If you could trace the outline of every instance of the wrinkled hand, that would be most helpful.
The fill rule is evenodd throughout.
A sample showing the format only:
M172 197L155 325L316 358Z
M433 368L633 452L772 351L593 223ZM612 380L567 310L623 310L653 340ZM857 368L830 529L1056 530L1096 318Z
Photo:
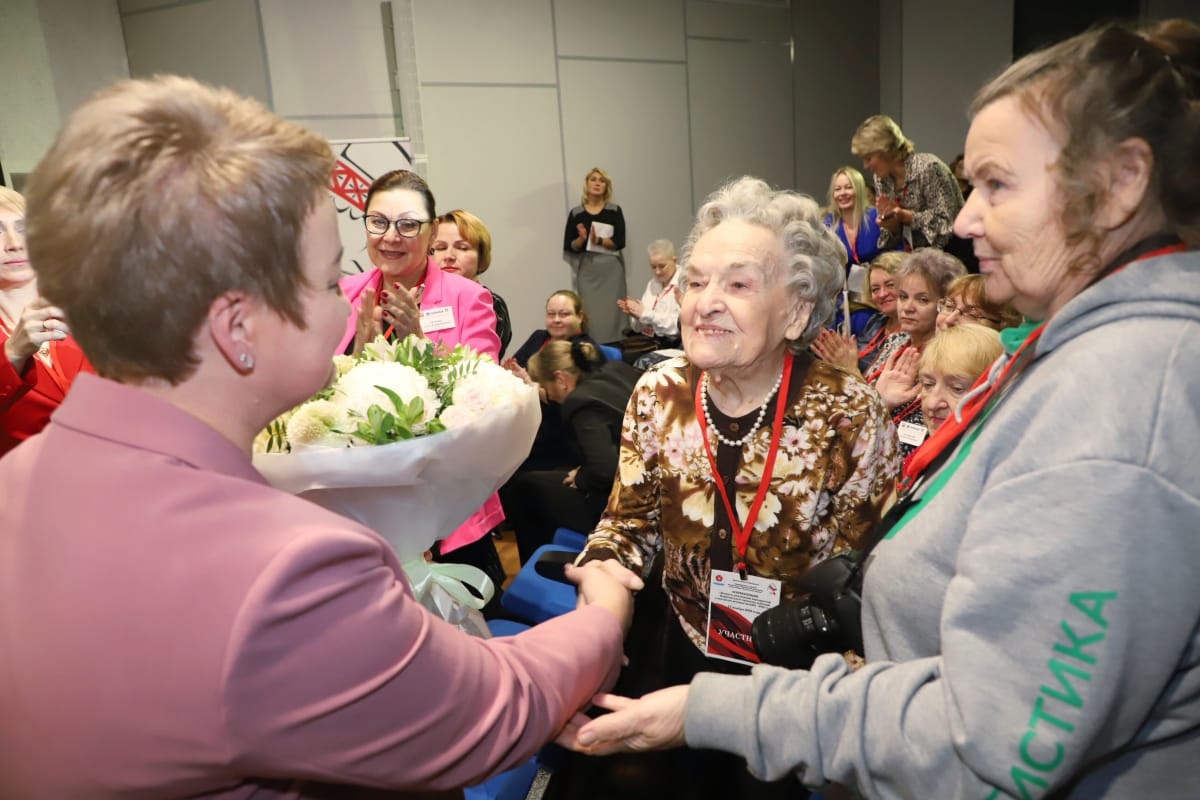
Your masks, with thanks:
M4 346L5 356L18 372L22 371L28 359L40 349L43 344L68 338L69 329L62 309L39 297L23 309L16 325Z
M624 631L628 631L632 620L633 602L633 593L645 587L642 579L613 559L591 561L582 566L567 565L565 569L566 579L577 586L578 597L577 608L596 604L614 614Z
M563 479L563 484L572 488L577 488L576 483L576 477L580 469L578 466L569 471Z
M682 685L656 691L636 700L616 695L606 694L597 695L593 700L595 705L613 712L579 725L574 718L557 740L559 744L579 752L594 755L605 755L617 752L638 752L668 749L685 745L684 720L688 686Z
M876 381L875 388L890 409L897 408L910 402L919 395L918 376L918 367L921 353L914 347L908 347L889 356Z
M852 335L842 336L830 329L823 329L811 345L812 350L823 360L840 367L854 374L860 374L858 366L858 352L857 345Z

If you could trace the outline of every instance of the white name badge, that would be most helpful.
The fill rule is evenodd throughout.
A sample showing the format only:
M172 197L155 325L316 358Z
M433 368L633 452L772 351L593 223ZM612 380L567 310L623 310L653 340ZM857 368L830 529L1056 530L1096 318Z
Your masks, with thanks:
M420 319L421 329L425 334L455 328L455 321L452 306L443 306L421 310Z
M743 580L737 571L712 570L710 582L709 618L706 639L706 654L711 657L746 664L756 664L760 661L751 641L751 626L759 614L780 604L781 581L750 575Z
M919 446L925 439L928 434L928 430L925 426L906 421L902 421L897 427L900 442L907 445L914 446Z

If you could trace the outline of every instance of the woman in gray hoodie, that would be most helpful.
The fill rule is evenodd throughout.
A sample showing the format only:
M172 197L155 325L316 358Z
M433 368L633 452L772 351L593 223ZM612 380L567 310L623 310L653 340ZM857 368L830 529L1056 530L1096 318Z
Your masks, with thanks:
M1139 30L1109 25L1021 59L980 91L964 153L974 191L954 224L957 234L972 239L990 300L1010 303L1030 321L1002 334L1006 352L928 445L936 456L912 465L899 506L867 566L861 618L868 665L852 672L839 654L821 655L807 672L759 665L750 676L710 675L636 700L603 697L600 704L620 710L584 725L574 746L592 752L687 745L727 750L745 757L752 772L769 779L792 773L806 785L846 783L868 798L1195 797L1200 785L1200 494L1200 252L1200 147L1200 26L1178 20Z

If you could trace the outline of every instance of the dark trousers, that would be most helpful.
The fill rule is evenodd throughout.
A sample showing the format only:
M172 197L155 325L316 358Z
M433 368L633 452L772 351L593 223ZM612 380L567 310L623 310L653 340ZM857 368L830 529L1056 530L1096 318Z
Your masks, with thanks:
M560 526L588 534L599 520L608 498L590 496L577 489L563 484L568 469L518 472L501 488L499 493L508 524L515 530L521 562L525 563L537 548L552 541L554 532Z

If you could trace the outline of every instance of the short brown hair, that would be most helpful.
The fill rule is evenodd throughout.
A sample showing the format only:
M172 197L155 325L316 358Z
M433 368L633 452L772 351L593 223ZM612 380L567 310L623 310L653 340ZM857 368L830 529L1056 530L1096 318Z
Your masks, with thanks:
M998 321L999 329L1015 327L1021 324L1023 316L1009 304L995 304L987 298L985 290L986 277L978 274L962 275L952 281L948 287L945 296L950 297L960 296L966 305L974 306Z
M454 209L438 217L439 222L454 224L457 228L461 237L472 245L478 253L476 275L482 274L489 268L491 260L492 239L488 228L478 217L462 209Z
M426 210L429 220L433 221L437 218L435 198L427 182L418 174L409 170L399 169L382 174L374 180L369 188L364 204L364 211L369 210L374 195L381 192L399 189L411 190L421 195L426 205Z
M588 320L581 295L574 291L565 289L553 292L549 297L546 304L548 306L550 300L557 296L565 297L570 301L575 312L580 316L581 322L581 332L587 332Z
M931 287L939 293L939 297L945 297L952 280L966 274L965 266L955 257L939 249L931 247L917 248L905 258L894 274L897 281L905 277L916 276L922 277Z
M298 252L301 227L322 196L334 162L328 142L296 124L281 119L254 100L186 78L165 76L120 82L92 96L70 116L28 182L28 244L42 294L65 310L75 337L100 374L129 383L156 377L177 385L196 369L193 341L214 300L227 291L242 289L303 328L298 289L305 281Z
M1098 268L1100 243L1107 233L1094 226L1094 216L1106 199L1107 186L1094 166L1120 143L1135 136L1147 142L1153 154L1152 175L1142 206L1161 207L1171 228L1192 245L1200 244L1200 195L1195 188L1200 169L1200 49L1200 26L1178 18L1137 30L1116 24L1097 28L1027 56L1010 66L978 92L969 110L972 117L997 100L1011 96L1062 145L1055 168L1060 188L1059 213L1068 246L1083 245L1085 254L1075 269Z
M866 119L858 128L852 138L851 151L856 157L864 159L873 154L880 154L892 160L903 161L914 152L914 144L903 133L899 125L888 115L875 115Z

